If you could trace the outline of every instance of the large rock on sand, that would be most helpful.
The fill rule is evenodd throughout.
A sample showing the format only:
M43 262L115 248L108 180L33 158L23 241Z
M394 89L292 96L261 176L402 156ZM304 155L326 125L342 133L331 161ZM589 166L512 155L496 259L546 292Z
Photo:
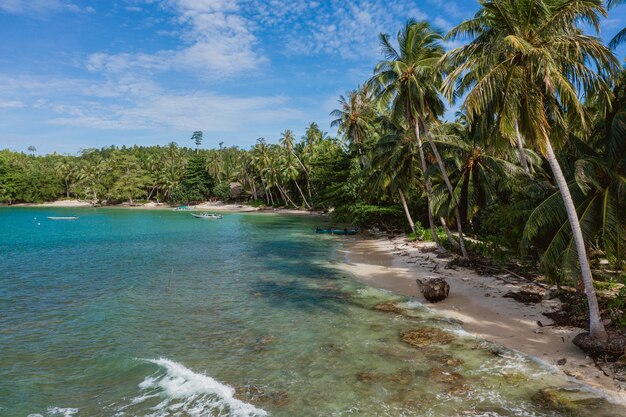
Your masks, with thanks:
M608 339L606 342L593 338L586 332L578 334L573 340L573 343L590 356L594 358L605 358L610 360L614 360L626 355L626 334L614 332L608 332Z
M417 284L424 297L430 302L436 303L441 301L448 297L450 287L446 280L441 278L433 278L431 279L416 279Z

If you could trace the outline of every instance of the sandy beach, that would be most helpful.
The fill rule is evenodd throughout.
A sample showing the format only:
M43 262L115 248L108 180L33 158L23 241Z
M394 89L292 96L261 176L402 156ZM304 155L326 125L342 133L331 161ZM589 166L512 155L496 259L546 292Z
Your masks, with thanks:
M521 282L511 275L483 276L470 269L458 267L447 267L449 260L438 258L436 254L428 251L434 247L429 243L411 243L402 238L358 238L353 240L347 240L342 251L347 262L339 267L372 286L410 297L451 318L461 321L465 330L476 336L521 352L558 369L566 375L593 388L602 390L616 402L626 402L626 392L620 391L614 380L607 376L580 350L570 341L583 330L577 328L549 326L553 322L542 314L559 308L559 300L545 300L538 304L524 304L509 298L502 298L507 293L529 288L529 283ZM442 302L434 304L425 300L419 291L415 279L431 277L445 278L450 285L450 296ZM558 366L565 357L567 363ZM546 327L540 327L538 320Z
M311 215L318 216L324 214L320 211L316 211L288 208L260 208L245 204L233 203L211 202L206 202L191 206L193 211L235 212L241 213L248 212L270 213L300 215ZM94 207L91 202L83 200L58 200L58 201L39 203L21 203L12 205L12 207L47 207L70 208L75 208ZM160 203L150 202L148 203L135 205L131 206L127 203L113 205L101 206L98 208L121 208L139 210L145 209L156 210L172 210L179 206L173 206L166 203Z

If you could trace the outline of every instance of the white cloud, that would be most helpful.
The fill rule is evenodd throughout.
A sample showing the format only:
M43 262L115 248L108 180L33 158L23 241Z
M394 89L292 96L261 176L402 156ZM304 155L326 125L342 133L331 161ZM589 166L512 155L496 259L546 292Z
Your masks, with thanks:
M175 13L175 23L181 27L178 32L168 32L179 37L181 44L179 48L159 51L150 54L144 53L128 53L110 54L102 52L92 54L87 59L86 68L92 71L101 71L117 74L124 73L130 70L165 71L171 70L192 72L206 79L225 79L241 73L255 70L267 62L266 58L254 50L258 40L250 29L251 23L238 13L239 7L236 1L226 0L171 0L163 3L163 7ZM132 6L134 11L142 12L137 6Z
M0 109L15 109L22 108L26 107L26 104L21 101L13 100L7 100L0 98Z
M91 13L95 12L95 8L88 6L83 8L73 3L59 0L0 0L0 11L7 13L37 16L42 16L51 13L66 11L73 13Z
M189 131L200 129L212 132L225 132L254 131L280 122L305 121L307 116L304 112L292 108L289 98L278 95L265 96L257 95L242 97L205 91L185 92L168 91L161 88L154 82L128 77L115 81L111 80L102 84L79 79L67 79L59 80L30 77L13 77L0 74L0 94L9 96L20 92L23 101L0 101L0 110L27 106L48 114L47 123L66 126L116 130Z

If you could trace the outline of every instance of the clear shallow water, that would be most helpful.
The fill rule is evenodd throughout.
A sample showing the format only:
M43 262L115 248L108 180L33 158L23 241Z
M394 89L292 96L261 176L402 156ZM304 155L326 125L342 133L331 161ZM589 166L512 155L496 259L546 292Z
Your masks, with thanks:
M319 219L253 214L229 214L219 221L200 220L180 212L101 209L1 208L0 219L0 416L492 416L624 416L626 409L606 402L591 393L566 392L567 404L556 405L537 397L540 389L578 388L530 360L463 335L457 326L409 302L411 318L373 311L372 306L385 300L406 301L365 286L333 268L339 238L311 233ZM431 325L452 332L453 342L414 349L400 340L400 332ZM80 215L78 221L49 221L45 215ZM582 409L574 403L582 398L588 405Z

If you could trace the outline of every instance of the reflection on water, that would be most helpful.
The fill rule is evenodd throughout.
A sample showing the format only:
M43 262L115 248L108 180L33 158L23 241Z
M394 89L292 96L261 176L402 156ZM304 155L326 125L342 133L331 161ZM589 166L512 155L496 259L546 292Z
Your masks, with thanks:
M15 416L515 416L624 416L624 408L611 404L520 355L470 337L457 326L408 301L365 286L331 267L339 238L313 234L317 219L251 214L231 214L214 223L198 220L183 212L80 209L80 220L70 223L41 221L49 214L71 214L63 209L0 209L0 415ZM374 306L388 300L399 304L402 309L393 313L374 311Z

